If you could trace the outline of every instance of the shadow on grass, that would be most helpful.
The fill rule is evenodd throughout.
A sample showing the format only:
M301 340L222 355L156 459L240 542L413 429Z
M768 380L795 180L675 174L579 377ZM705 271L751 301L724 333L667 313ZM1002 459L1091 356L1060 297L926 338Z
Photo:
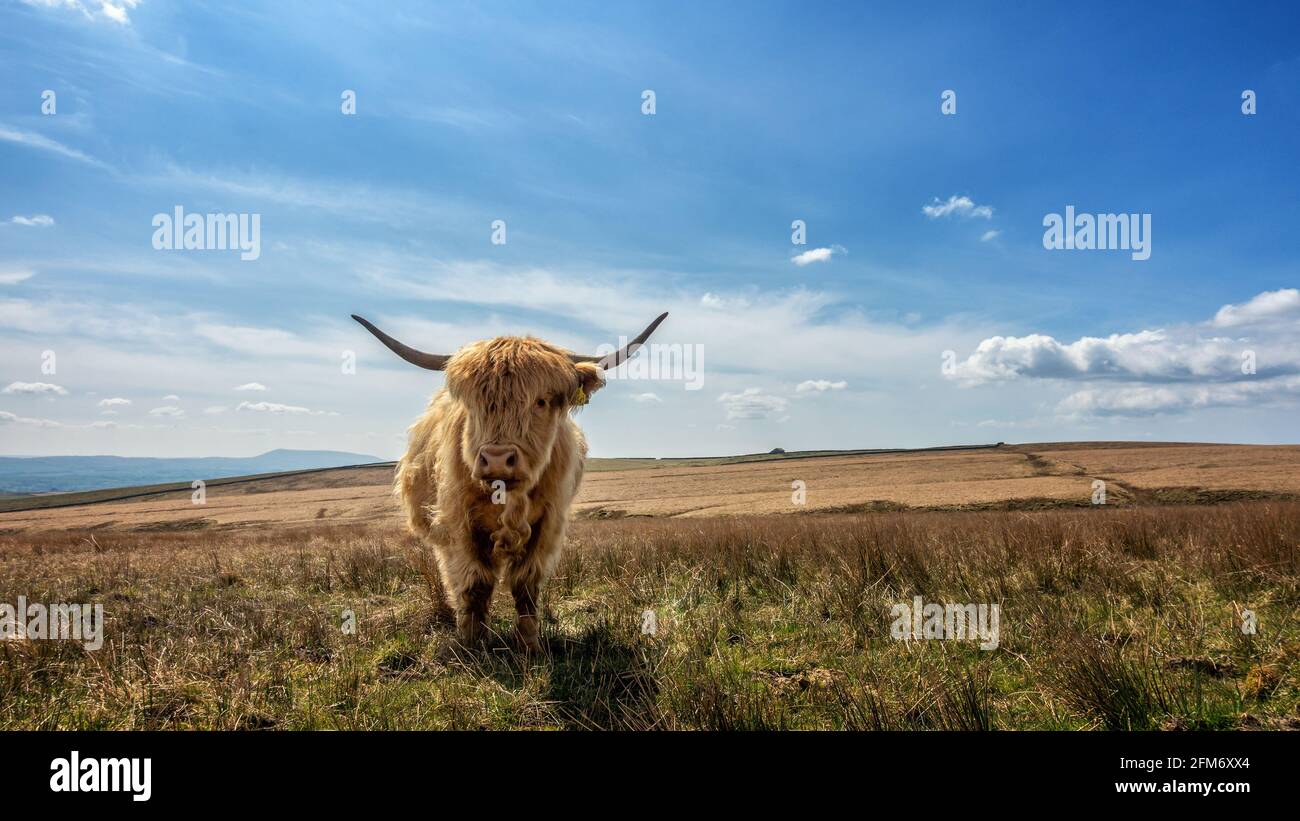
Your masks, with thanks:
M570 729L653 729L661 722L656 703L659 686L643 648L620 639L609 623L603 622L587 627L578 637L552 636L548 648L551 669L545 698L554 704L559 717Z

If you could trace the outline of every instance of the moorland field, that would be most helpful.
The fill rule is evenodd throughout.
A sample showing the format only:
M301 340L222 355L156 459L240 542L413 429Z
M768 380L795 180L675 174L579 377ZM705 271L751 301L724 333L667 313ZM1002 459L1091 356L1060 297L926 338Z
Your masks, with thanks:
M1300 728L1300 447L1109 443L1057 443L952 451L684 460L595 460L577 505L565 555L544 597L543 654L522 655L508 641L513 606L501 591L492 610L497 638L482 652L457 647L428 550L400 529L386 468L346 469L209 487L203 505L193 504L189 489L121 501L53 507L57 497L11 497L0 515L0 601L101 603L106 617L105 646L93 652L69 641L0 641L0 728L172 728L1085 729ZM996 603L1001 611L997 649L962 640L896 640L891 608L920 596L927 602ZM1106 505L1093 504L1098 480L1105 483ZM791 490L798 481L807 497L798 505ZM1242 632L1252 613L1257 631Z

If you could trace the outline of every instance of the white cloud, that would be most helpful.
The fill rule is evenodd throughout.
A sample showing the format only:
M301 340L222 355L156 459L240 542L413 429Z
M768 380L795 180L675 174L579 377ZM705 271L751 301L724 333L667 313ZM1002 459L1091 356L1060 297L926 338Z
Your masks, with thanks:
M229 409L225 406L209 406L202 411L206 415L219 415L224 413Z
M843 246L837 245L832 246L810 249L792 257L791 261L798 266L802 267L815 262L827 262L835 255L840 255L848 252Z
M663 400L656 394L652 392L633 394L629 397L634 401L640 403L662 403Z
M21 417L9 412L0 411L0 425L7 424L18 424L39 427L61 427L61 423L51 420L37 418Z
M847 381L842 380L838 381L822 380L806 380L798 384L796 388L797 393L821 392L844 390L847 386Z
M128 399L119 397L114 397L101 400L97 403L99 408L111 409L117 407L123 407L131 405L132 401Z
M303 407L267 402L261 402L253 403L245 401L236 406L236 411L247 411L277 414L306 415L336 415L325 411L313 410Z
M997 238L1001 234L1001 230L993 229L985 232L981 235L980 240L982 242L989 242Z
M1276 379L1193 386L1186 385L1156 386L1145 385L1116 388L1086 389L1074 393L1059 402L1056 409L1058 414L1067 417L1128 416L1145 416L1162 413L1180 413L1202 408L1254 406L1281 402L1294 403L1300 399L1300 377L1294 376Z
M1260 293L1247 302L1239 305L1230 304L1222 306L1216 314L1212 324L1216 327L1224 328L1277 319L1290 318L1300 318L1300 290L1292 288Z
M34 395L67 395L68 391L64 388L56 384L40 382L16 382L9 383L0 393L7 394Z
M1300 293L1290 289L1259 294L1241 305L1223 305L1212 319L1202 323L1061 342L1048 335L996 336L984 339L947 377L968 385L1026 379L1060 382L1086 381L1104 384L1073 392L1058 403L1055 410L1063 417L1130 416L1184 412L1199 408L1274 404L1294 400L1300 385L1300 325L1293 321L1275 322L1300 312ZM1223 335L1219 328L1239 328L1251 323L1249 338Z
M10 285L19 283L31 278L34 274L30 271L0 271L0 285Z
M11 222L18 225L32 227L52 227L55 223L53 218L47 215L42 214L38 214L30 217L19 215L12 217Z
M923 213L931 219L945 218L951 216L957 216L963 218L979 218L990 219L993 215L993 207L986 205L976 205L970 197L964 196L951 195L946 202L935 198L931 204L922 207Z
M180 418L184 418L185 413L181 408L174 406L160 406L152 409L148 412L150 416L159 417Z
M180 396L173 394L169 394L162 397L162 401L166 401L175 402L180 401Z
M266 391L267 387L260 383L254 382L250 382L235 387L232 390L246 392L259 392Z
M725 406L727 420L744 419L762 419L783 412L788 404L787 398L764 393L758 387L751 387L739 392L721 394L717 401Z

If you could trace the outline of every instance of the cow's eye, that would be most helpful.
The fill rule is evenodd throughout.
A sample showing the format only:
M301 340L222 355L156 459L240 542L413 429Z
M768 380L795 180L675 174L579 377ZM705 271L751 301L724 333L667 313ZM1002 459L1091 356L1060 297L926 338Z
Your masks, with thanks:
M545 408L547 405L547 401L545 397L537 399L536 404L538 408Z

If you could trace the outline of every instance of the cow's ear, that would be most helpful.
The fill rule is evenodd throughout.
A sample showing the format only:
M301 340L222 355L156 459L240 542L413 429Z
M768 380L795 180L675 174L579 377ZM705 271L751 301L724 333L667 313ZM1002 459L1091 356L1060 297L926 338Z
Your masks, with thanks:
M596 363L578 363L576 367L578 375L578 383L574 395L571 399L570 404L575 406L585 404L595 392L605 385L605 379L603 371Z

